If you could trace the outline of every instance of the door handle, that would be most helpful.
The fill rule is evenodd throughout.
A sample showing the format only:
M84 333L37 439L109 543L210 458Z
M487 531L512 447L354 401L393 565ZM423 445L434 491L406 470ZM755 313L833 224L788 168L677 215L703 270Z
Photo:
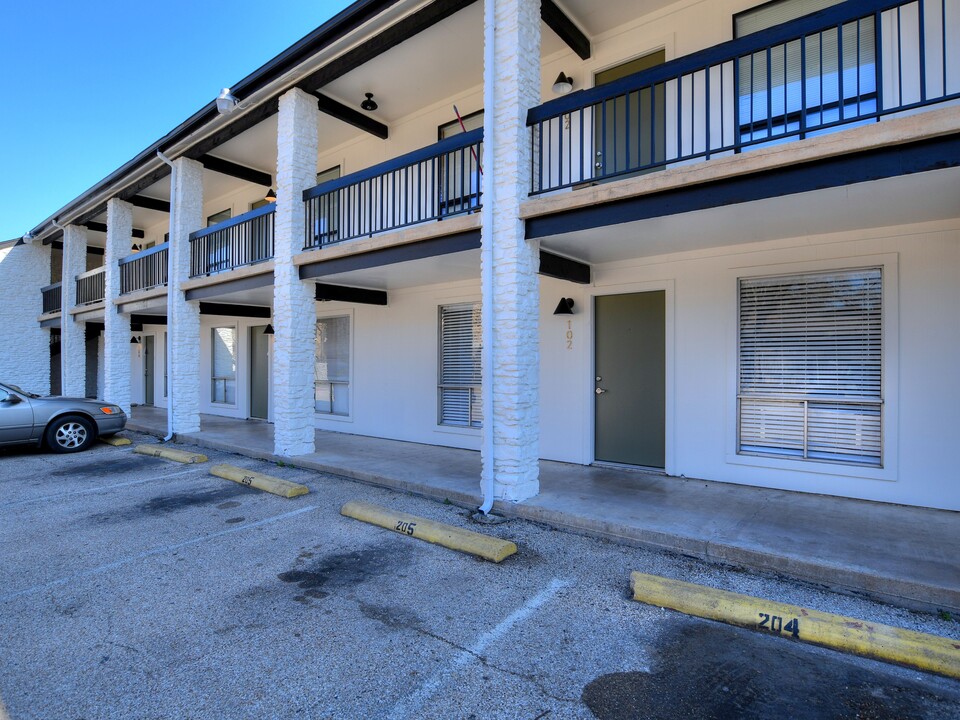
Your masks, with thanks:
M595 394L600 395L605 393L608 391L606 389L600 388L599 387L595 389Z

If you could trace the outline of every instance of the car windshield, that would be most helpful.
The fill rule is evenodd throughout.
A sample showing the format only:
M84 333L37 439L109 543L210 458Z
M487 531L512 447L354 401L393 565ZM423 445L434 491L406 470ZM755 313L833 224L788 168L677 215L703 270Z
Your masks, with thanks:
M26 396L30 398L38 398L41 396L36 394L28 392L15 385L9 384L5 386L18 393Z

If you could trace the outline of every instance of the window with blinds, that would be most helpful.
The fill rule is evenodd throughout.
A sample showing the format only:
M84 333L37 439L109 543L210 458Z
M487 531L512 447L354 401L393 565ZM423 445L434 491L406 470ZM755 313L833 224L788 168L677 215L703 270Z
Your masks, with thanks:
M236 404L237 334L235 326L212 328L211 333L212 350L211 367L211 403L232 405Z
M440 340L439 359L438 406L438 422L442 425L469 427L480 427L482 423L481 392L481 354L482 348L480 303L464 303L439 307L439 334Z
M738 452L877 466L882 466L882 269L870 268L739 280L738 416Z
M741 140L745 142L772 139L777 136L803 134L804 127L816 127L853 119L877 111L875 20L870 16L861 20L835 27L741 57L738 63L739 72L738 95ZM777 0L737 14L734 18L735 37L739 37L790 21L837 4L841 0Z
M350 318L346 316L317 319L316 327L315 364L315 409L316 413L345 416L349 414L350 364Z

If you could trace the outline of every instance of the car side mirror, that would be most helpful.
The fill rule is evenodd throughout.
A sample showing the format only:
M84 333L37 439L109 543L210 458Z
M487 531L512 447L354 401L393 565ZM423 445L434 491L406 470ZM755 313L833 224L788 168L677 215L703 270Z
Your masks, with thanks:
M3 399L0 399L0 403L11 405L19 404L22 400L19 396L11 394L7 394Z

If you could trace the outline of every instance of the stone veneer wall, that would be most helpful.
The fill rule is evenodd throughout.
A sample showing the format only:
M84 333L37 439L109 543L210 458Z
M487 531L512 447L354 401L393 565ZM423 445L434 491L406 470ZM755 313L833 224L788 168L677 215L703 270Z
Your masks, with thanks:
M49 330L41 328L37 319L42 311L42 295L39 289L49 284L50 262L50 247L34 244L0 246L0 323L7 341L0 345L0 379L39 394L48 394L50 390L49 357Z

